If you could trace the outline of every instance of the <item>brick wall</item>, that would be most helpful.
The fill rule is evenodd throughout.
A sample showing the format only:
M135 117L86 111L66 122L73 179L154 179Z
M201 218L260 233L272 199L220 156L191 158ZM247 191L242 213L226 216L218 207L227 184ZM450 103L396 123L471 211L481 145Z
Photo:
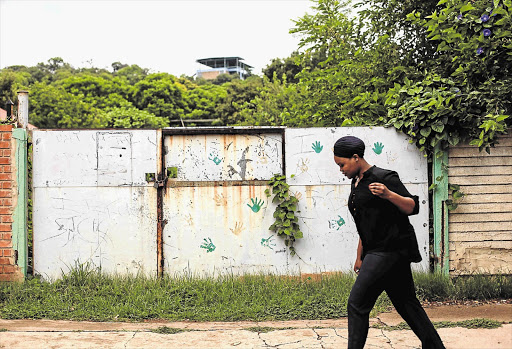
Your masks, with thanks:
M15 254L12 241L12 231L13 213L15 204L15 195L13 187L15 186L14 155L14 151L12 141L12 125L0 125L0 281L12 281L19 280L23 278L20 268L16 265Z

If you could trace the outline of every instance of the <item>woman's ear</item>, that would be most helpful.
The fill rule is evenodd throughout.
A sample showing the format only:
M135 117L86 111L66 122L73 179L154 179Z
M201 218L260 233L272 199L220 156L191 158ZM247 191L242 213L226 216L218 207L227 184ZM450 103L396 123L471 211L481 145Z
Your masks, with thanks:
M353 157L357 163L358 159L359 161L359 155L355 154L354 153Z

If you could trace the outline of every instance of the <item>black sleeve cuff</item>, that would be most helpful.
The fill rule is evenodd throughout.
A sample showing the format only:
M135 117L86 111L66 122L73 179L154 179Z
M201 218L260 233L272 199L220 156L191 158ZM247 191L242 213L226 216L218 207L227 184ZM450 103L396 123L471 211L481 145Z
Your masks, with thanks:
M415 202L415 206L411 214L409 215L415 215L419 213L419 197L417 196L411 196L411 197L414 201Z

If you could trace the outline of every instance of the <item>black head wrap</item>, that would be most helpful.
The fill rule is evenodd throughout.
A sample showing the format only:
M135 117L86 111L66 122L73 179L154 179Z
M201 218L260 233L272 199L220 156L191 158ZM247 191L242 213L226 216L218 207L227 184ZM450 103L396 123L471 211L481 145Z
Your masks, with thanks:
M338 157L350 158L356 153L360 158L364 157L365 146L363 141L357 137L351 136L346 136L337 140L334 146L334 155Z

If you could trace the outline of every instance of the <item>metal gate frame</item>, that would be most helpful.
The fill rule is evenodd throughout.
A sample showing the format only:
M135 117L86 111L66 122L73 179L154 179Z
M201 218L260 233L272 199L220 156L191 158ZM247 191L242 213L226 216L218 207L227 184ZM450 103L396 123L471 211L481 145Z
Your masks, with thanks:
M286 175L285 150L285 127L210 127L206 128L203 127L199 128L165 128L157 131L157 139L160 145L157 156L158 161L157 166L158 173L155 179L155 188L157 188L157 266L158 277L162 277L164 273L163 236L163 231L165 226L168 222L163 218L164 214L163 199L168 186L168 179L172 174L172 170L165 168L165 157L166 153L164 140L166 136L222 135L243 135L266 134L280 134L282 142L282 166L281 170L283 175ZM220 186L246 186L254 184L265 184L269 181L263 180L258 181L240 180L234 181L223 181L201 182L201 185L205 185L212 184ZM173 183L173 187L180 186L181 183ZM198 181L192 186L199 186ZM187 180L186 184L191 184Z

